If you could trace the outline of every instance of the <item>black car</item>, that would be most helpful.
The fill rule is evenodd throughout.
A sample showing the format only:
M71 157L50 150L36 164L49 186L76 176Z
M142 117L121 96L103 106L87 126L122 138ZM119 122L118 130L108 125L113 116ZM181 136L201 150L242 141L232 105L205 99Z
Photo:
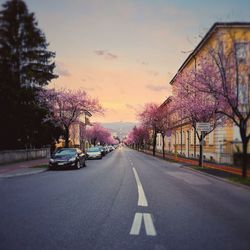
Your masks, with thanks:
M85 162L86 158L85 155L80 149L76 148L62 148L60 149L54 153L49 162L49 167L50 169L59 168L74 168L79 169L84 166L86 166Z

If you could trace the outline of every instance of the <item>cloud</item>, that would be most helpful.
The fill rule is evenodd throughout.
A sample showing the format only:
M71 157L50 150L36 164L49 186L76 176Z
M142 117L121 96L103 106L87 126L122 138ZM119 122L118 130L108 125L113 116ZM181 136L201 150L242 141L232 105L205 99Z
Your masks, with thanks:
M107 53L106 54L106 58L111 59L117 59L118 57L118 56L109 52Z
M94 53L98 56L104 57L104 58L109 60L113 60L118 58L118 56L106 50L95 50Z
M56 73L60 76L67 77L71 76L71 74L67 68L66 67L64 63L60 62L57 61L56 64Z
M147 62L139 60L137 60L137 64L138 63L144 66L147 66L149 64Z
M104 50L95 50L94 53L99 56L104 56L106 53L106 51Z
M145 88L147 88L153 91L159 92L160 91L167 90L167 86L157 85L153 84L149 84L145 86L147 87Z

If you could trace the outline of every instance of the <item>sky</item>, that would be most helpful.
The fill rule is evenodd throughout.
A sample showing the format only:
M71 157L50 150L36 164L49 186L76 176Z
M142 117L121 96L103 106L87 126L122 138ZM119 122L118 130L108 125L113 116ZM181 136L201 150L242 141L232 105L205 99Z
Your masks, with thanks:
M25 0L30 11L35 13L39 28L44 32L49 43L49 50L56 52L56 72L60 77L52 81L49 87L61 88L80 89L84 90L92 97L98 98L105 110L105 116L94 116L92 120L100 122L137 122L137 114L143 107L145 103L152 102L160 104L171 94L170 81L188 55L195 47L214 22L250 21L250 0L204 0L88 0ZM0 0L0 5L6 1Z

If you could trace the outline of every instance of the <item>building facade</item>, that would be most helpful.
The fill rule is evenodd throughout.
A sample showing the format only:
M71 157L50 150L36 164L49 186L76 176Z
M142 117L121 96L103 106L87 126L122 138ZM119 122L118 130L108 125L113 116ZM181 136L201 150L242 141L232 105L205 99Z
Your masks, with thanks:
M192 70L193 72L199 66L199 62L213 51L216 50L222 50L225 54L230 52L230 50L235 51L235 57L237 61L239 74L237 92L239 104L242 110L249 112L250 94L250 23L215 23L210 29L201 41L180 67L178 71L171 81L173 96L176 94L175 84L179 75ZM234 125L232 121L229 120L221 125L216 127L211 133L206 136L204 143L204 159L222 163L233 163L233 156L235 152L240 152L242 149L240 133L238 127ZM195 132L195 128L185 119L185 115L179 113L178 115L174 114L171 115L173 122L170 135L165 137L165 151L185 157L194 158L199 158L199 145L200 143ZM162 139L159 134L157 137L157 150L161 152ZM250 131L250 125L248 122L248 128Z

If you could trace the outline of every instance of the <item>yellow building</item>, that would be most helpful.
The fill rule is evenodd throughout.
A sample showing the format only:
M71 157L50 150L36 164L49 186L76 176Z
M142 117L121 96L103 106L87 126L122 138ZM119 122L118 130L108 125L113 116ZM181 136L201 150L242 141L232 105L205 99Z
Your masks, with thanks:
M72 147L79 148L82 150L84 150L90 146L86 138L86 129L88 126L92 126L91 121L90 123L90 118L92 115L90 112L86 111L85 111L81 118L82 119L77 120L76 122L72 123L69 129L69 147ZM56 148L61 148L65 146L65 141L62 137L56 145L55 144Z
M173 97L175 94L175 84L178 75L199 68L199 61L214 50L223 50L223 53L229 53L233 47L236 51L235 55L239 64L240 77L239 82L240 91L239 92L239 102L242 108L249 112L250 90L250 23L215 23L206 34L202 40L184 62L181 66L176 74L170 82L173 89ZM204 158L208 160L224 163L233 163L233 153L241 150L241 139L239 131L239 128L230 121L225 125L218 127L205 138L204 153ZM167 137L165 143L167 151L183 156L197 158L199 157L199 141L196 136L194 129L187 121L184 115L182 117L172 114L173 118L173 124L171 137ZM158 138L158 144L160 144L160 138Z

